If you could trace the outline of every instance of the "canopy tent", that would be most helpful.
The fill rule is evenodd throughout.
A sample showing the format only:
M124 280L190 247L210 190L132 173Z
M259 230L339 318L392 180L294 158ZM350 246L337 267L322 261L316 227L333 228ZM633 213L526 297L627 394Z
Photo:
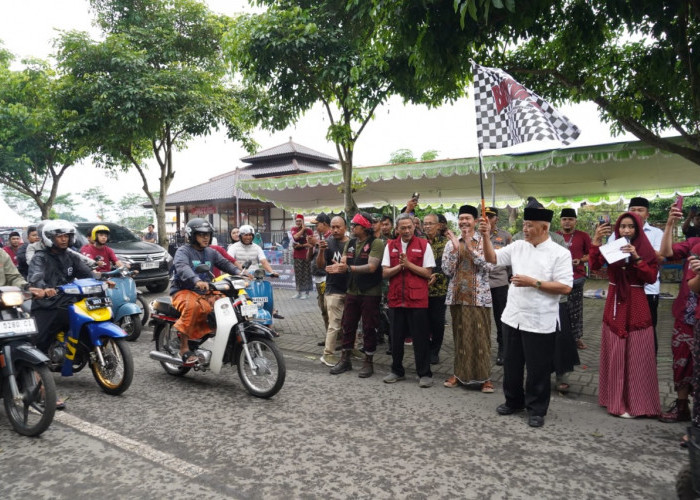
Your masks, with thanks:
M23 217L18 214L2 199L0 199L0 227L17 228L24 228L28 226L29 222Z
M640 141L634 141L592 146L551 150L531 153L487 156L483 157L487 203L495 202L499 206L517 206L528 196L535 196L544 204L558 204L615 202L635 196L656 197L670 197L677 193L688 195L699 191L700 166L681 157L661 150ZM478 157L353 168L356 190L353 195L358 206L403 205L413 192L420 192L420 204L443 205L474 203L481 198L478 173ZM284 209L311 212L343 210L342 172L331 171L241 181L240 188L257 199L271 202Z

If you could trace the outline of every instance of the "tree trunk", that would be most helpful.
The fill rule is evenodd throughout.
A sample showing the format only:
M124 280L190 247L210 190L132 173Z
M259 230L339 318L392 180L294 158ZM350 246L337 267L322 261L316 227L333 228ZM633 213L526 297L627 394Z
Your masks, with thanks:
M160 196L157 205L153 207L156 215L156 225L158 233L158 242L163 248L167 250L169 242L166 230L166 221L165 206L166 196Z

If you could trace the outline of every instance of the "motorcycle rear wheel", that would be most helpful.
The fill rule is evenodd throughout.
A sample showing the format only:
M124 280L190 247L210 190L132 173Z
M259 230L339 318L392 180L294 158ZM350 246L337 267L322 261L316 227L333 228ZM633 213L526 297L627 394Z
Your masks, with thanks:
M253 396L263 398L269 398L275 395L283 386L286 375L286 368L284 359L279 349L273 341L263 338L255 338L248 341L248 347L253 363L258 367L258 374L254 373L248 361L244 349L240 349L237 366L238 374L247 391Z
M46 430L53 420L56 407L56 390L54 380L47 366L43 365L34 365L19 361L15 364L16 382L22 399L18 401L13 399L8 378L3 379L3 391L5 412L14 430L24 436L38 436Z
M133 314L135 315L126 316L122 317L119 321L119 325L124 331L127 335L126 340L129 341L136 341L140 337L142 329L141 316L140 314Z
M154 334L156 341L156 350L171 355L177 353L179 356L179 348L180 340L177 336L176 332L170 323L165 324L159 323L154 330ZM191 368L161 361L161 364L163 368L168 374L176 376L182 376L189 372Z
M102 337L102 353L105 363L104 367L99 364L99 356L91 366L93 375L98 384L107 394L114 395L119 395L128 389L133 379L134 368L133 359L129 348L124 338Z

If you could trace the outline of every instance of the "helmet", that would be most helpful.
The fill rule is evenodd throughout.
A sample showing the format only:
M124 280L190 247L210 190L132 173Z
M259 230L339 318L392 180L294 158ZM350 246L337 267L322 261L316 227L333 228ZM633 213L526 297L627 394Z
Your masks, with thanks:
M196 243L195 237L196 233L202 233L213 234L213 228L211 224L204 219L200 218L194 218L187 223L185 230L187 240L191 245Z
M59 220L52 220L46 221L41 229L41 237L42 241L47 248L52 248L54 245L54 237L64 234L69 234L69 246L73 246L75 239L75 228L72 223L67 221L58 219Z
M91 237L93 241L96 241L96 237L98 232L104 232L108 234L109 237L110 229L105 225L98 225L93 228L91 233Z
M254 235L256 233L255 232L254 228L250 225L242 225L239 229L239 236L242 236L248 234Z

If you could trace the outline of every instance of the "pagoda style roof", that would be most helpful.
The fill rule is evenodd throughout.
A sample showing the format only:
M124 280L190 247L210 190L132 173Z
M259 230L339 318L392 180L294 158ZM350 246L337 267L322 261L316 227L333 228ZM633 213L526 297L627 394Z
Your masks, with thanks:
M278 159L295 159L299 160L303 159L310 160L308 163L325 165L329 171L333 169L329 166L338 163L338 159L294 142L290 139L288 142L263 150L255 154L241 158L241 161L252 164L266 163Z

